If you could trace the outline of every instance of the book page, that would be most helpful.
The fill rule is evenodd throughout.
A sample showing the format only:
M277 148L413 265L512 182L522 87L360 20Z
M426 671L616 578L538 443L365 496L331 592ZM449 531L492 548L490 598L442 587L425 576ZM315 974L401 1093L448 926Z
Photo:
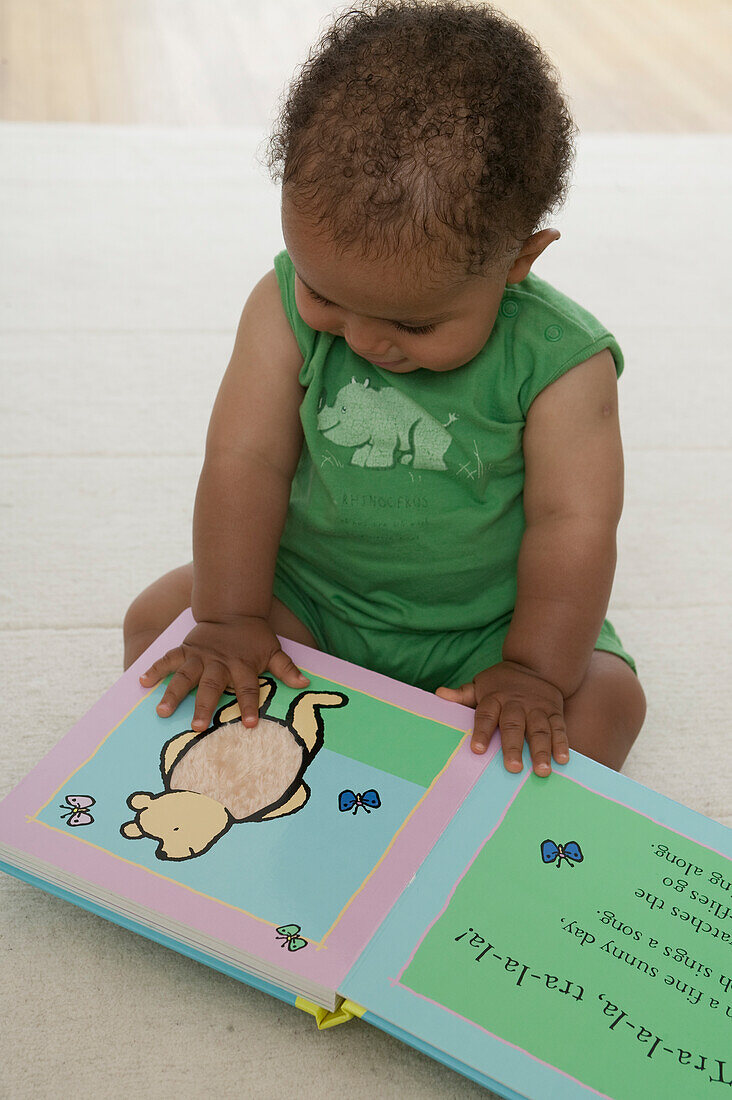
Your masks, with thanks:
M729 831L574 753L571 764L543 780L526 770L518 777L507 774L498 753L345 984L348 996L427 1043L526 1096L539 1098L599 1095L628 1100L660 1096L709 1097L732 1085L732 848Z
M159 718L155 709L166 689L163 682L150 691L139 686L138 674L191 628L188 614L171 627L0 806L0 857L31 871L30 858L62 874L61 884L87 883L89 895L102 904L112 901L128 915L140 914L160 928L199 945L206 936L229 962L246 953L305 982L336 989L486 764L466 746L473 712L294 643L282 643L311 681L306 690L294 690L270 677L263 677L259 729L244 730L234 696L224 697L211 728L200 735L190 731L195 696L186 698L171 718Z

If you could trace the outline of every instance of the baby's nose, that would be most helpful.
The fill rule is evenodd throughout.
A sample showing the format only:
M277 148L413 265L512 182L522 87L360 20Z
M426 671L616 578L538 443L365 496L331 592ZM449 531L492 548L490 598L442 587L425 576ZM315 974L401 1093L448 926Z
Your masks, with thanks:
M388 341L384 341L380 344L376 345L369 349L361 349L357 346L348 338L346 341L351 349L357 355L368 360L376 360L380 361L388 359L390 354L391 346Z
M356 354L364 358L374 358L379 360L388 359L393 350L389 335L385 331L383 324L377 321L363 318L349 318L344 326L344 337L349 346Z

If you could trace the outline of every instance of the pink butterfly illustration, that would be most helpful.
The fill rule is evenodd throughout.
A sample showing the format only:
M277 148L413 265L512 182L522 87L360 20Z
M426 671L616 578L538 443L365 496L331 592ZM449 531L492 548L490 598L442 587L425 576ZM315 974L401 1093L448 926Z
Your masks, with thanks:
M65 801L66 805L60 804L60 808L65 811L60 817L67 819L66 824L73 827L90 824L94 821L93 816L86 809L95 804L95 799L87 795L65 795Z

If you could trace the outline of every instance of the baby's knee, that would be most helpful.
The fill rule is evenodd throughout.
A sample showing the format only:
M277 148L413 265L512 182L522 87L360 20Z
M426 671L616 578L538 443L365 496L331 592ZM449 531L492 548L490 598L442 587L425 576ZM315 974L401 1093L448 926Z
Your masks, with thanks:
M154 601L151 597L149 587L136 596L128 608L123 619L123 634L125 639L150 628L154 617Z
M625 701L627 709L627 723L633 732L633 741L640 731L645 720L647 709L647 705L645 693L637 676L634 673L625 686Z
M576 693L565 701L565 719L570 746L616 771L621 768L642 727L646 712L645 694L636 675L628 664L620 657L603 651L595 651L592 656L590 667L584 681Z
M192 565L188 564L173 570L160 577L136 596L128 608L123 621L123 631L126 647L129 640L137 638L149 638L148 644L156 637L184 610L190 606L192 587Z
M623 677L622 682L618 685L613 714L615 720L613 732L614 738L614 752L622 765L638 737L646 716L646 696L637 677L627 665L629 675Z
M123 669L127 670L154 641L165 628L156 612L155 600L148 588L138 595L129 606L123 621L123 642L124 646Z

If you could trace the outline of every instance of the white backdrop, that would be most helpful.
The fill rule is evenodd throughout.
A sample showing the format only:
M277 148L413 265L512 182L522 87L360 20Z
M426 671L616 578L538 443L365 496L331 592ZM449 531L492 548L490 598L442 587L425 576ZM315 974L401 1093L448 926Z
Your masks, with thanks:
M254 157L265 129L159 129L1 124L0 134L0 293L2 576L3 760L0 795L17 783L121 671L121 622L128 603L155 576L190 557L190 521L208 417L245 298L282 246L276 189ZM732 826L730 603L731 513L728 216L732 137L613 134L583 136L567 211L551 221L564 235L537 264L537 273L580 301L613 329L627 357L619 387L626 460L626 506L619 534L619 563L609 614L636 662L649 702L645 727L624 769L633 778ZM199 1097L208 1091L221 1096L478 1097L484 1091L360 1022L319 1035L309 1017L8 877L0 880L0 1094L15 1098L56 1096L72 1089L99 1096Z

